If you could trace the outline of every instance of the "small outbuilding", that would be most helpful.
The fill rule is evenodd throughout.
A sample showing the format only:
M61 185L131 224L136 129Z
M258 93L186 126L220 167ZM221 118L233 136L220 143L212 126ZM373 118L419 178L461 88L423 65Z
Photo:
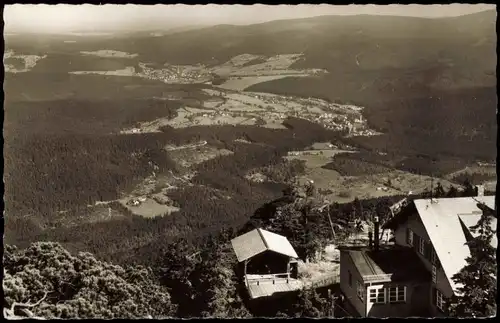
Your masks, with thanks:
M249 292L251 298L268 297L278 293L294 291L302 288L302 284L298 279L298 255L286 237L258 228L244 234L231 240L232 247L240 265L240 272Z

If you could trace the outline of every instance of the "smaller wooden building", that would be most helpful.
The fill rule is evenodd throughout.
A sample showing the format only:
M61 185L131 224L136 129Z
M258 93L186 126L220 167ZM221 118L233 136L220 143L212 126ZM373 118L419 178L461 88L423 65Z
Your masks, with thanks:
M246 233L231 240L232 247L240 264L240 273L244 281L251 298L268 297L280 293L295 291L302 288L302 284L298 279L298 255L286 237L258 228Z

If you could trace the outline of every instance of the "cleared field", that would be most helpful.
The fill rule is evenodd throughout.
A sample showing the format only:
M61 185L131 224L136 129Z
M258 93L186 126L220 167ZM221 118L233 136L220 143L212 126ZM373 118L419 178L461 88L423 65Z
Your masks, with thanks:
M228 76L245 76L254 73L274 73L282 71L284 72L289 71L289 73L299 72L301 71L288 70L291 65L301 58L302 55L298 54L290 54L271 56L273 57L258 56L246 54L242 54L234 57L228 61L211 69L211 72L221 75ZM257 64L252 64L254 62Z
M449 174L444 177L451 181L456 181L463 182L464 179L467 178L477 184L484 181L491 181L496 180L497 176L496 171L496 166L479 166L473 165L475 166L468 166L463 169Z
M219 149L214 147L206 146L202 146L202 147L182 149L176 150L169 152L169 156L178 164L184 167L192 167L192 166L217 157L222 156L234 154L232 151L225 149Z
M239 102L244 105L249 106L259 106L263 104L264 103L261 98L251 96L240 93L228 92L226 92L224 96L225 96L226 100L231 100L235 102Z
M5 72L14 73L22 73L27 72L34 68L38 61L47 57L47 55L42 56L34 55L30 55L16 54L11 50L4 53L4 64Z
M441 178L433 178L429 176L413 174L411 173L396 170L388 173L371 175L366 177L366 180L371 180L374 184L383 185L401 193L407 193L411 191L415 193L420 193L427 189L430 191L431 185L437 185L438 181L442 185L445 190L448 190L451 186L458 187L457 184Z
M304 174L298 177L299 183L304 183L310 180L314 182L315 187L323 194L325 198L332 202L345 203L352 201L356 198L363 199L379 197L402 194L406 194L410 191L418 193L430 188L432 180L435 186L439 181L446 191L451 186L459 187L458 185L445 179L432 178L428 176L418 175L402 171L395 171L387 168L385 172L366 172L356 176L347 176L334 169L328 169L323 166L330 164L332 156L342 153L350 152L354 158L356 152L331 149L332 150L310 150L306 152L317 154L312 155L287 156L286 159L297 159L305 161L306 170ZM329 143L316 143L315 146L321 147ZM378 167L378 165L370 164L374 167ZM318 153L323 151L323 155Z
M223 105L225 100L221 98L215 98L213 99L207 100L203 102L203 107L205 107L211 109L219 108L222 104Z
M133 206L127 205L128 199L122 199L118 201L134 214L145 217L150 218L160 216L174 212L179 211L179 208L172 206L163 205L158 203L152 199L148 198L138 206Z
M323 168L336 170L344 176L360 176L372 174L376 174L388 172L391 168L377 164L372 163L361 160L356 160L356 155L348 156L337 156L331 160L331 162L323 166Z
M84 224L88 223L92 223L105 222L122 218L126 216L120 212L109 207L104 203L102 204L88 206L87 210L81 210L76 214L65 211L59 211L56 217L53 218L58 224L64 227L75 227Z
M331 149L335 149L334 145L329 142L317 142L310 146L308 149L313 150L320 150Z
M102 57L108 57L129 58L133 58L138 56L138 54L131 54L124 52L112 50L99 50L97 51L91 51L93 52L85 51L81 51L80 53L84 55L90 55Z
M260 83L276 80L292 76L295 77L306 77L311 75L306 74L302 74L296 73L298 74L281 74L277 75L255 76L247 76L231 77L226 81L220 85L216 86L220 88L233 90L242 91L251 86Z
M70 74L82 75L87 74L109 75L112 76L134 76L136 75L135 70L135 68L131 66L125 68L120 70L110 71L77 71L67 72Z
M5 58L4 59L4 63L6 70L23 70L25 67L25 60L19 57L11 57L13 56Z
M229 99L228 99L217 108L220 110L236 112L238 111L243 112L257 112L262 111L264 110L260 107L256 105L253 106L239 100Z
M333 149L325 149L323 150L313 150L297 151L293 151L289 153L291 155L284 157L289 160L295 159L305 161L305 166L311 169L321 167L329 163L332 157L338 154L345 153L355 153L352 151Z

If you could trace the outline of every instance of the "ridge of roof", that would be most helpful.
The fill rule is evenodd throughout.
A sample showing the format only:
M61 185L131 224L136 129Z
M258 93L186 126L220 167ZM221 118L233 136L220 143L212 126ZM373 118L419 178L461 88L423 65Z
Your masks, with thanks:
M267 241L264 236L262 230L264 229L258 228L256 229L260 236L264 244L266 249L268 250L270 249Z
M286 237L260 228L257 228L232 239L231 242L233 249L237 257L239 262L243 261L263 252L269 250L284 255L298 259L298 255Z

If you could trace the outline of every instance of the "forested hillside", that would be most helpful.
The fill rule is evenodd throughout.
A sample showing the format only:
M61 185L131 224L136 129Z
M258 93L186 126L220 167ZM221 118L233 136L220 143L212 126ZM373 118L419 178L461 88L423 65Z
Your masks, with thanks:
M6 203L5 240L23 246L35 241L61 241L72 251L88 250L100 257L135 261L134 257L142 257L150 252L142 249L151 243L150 250L158 249L179 237L185 237L195 240L208 234L217 232L224 228L235 228L247 221L249 216L263 203L279 196L286 182L303 170L301 164L282 162L281 156L294 149L302 149L317 141L338 140L338 134L304 120L290 118L286 123L288 129L268 129L249 126L221 126L213 127L201 126L181 129L165 128L163 133L128 135L91 134L91 129L101 129L101 122L106 122L106 118L99 119L100 115L108 112L101 110L87 110L96 115L87 114L88 123L74 128L74 132L51 134L58 125L59 114L47 119L47 124L37 133L12 136L5 144ZM118 198L121 192L128 190L135 184L154 170L160 174L177 171L181 169L162 148L166 144L184 144L205 139L212 145L232 150L233 154L206 161L196 166L197 174L192 180L193 186L181 187L171 193L172 198L180 208L180 212L152 219L135 216L116 203L109 205L116 211L127 216L100 222L89 221L74 227L72 219L90 217L93 211L88 205ZM278 182L256 183L243 178L247 171L261 167L268 167L268 177ZM234 141L245 137L250 143ZM18 134L22 134L21 128L18 123ZM83 126L88 126L88 132L84 131Z

